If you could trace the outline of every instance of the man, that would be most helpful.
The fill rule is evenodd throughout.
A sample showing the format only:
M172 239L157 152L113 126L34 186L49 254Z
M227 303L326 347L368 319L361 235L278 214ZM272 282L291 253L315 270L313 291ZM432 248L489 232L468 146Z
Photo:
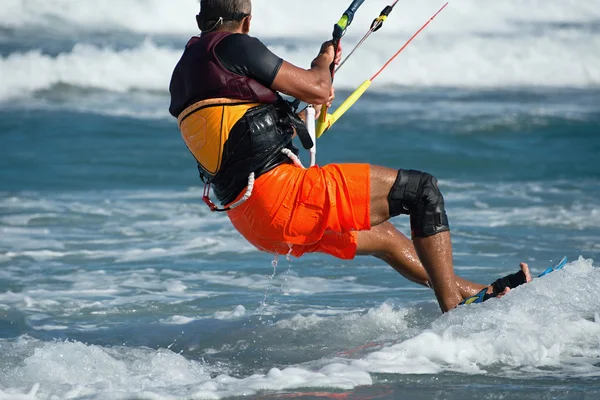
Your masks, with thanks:
M372 255L383 260L411 281L433 288L442 311L446 312L468 298L478 301L504 294L512 288L531 280L526 263L521 265L521 271L499 280L489 287L473 283L456 276L453 269L451 239L443 197L433 176L419 171L401 170L366 164L334 164L304 169L297 159L298 150L291 143L296 133L306 147L310 147L304 124L278 93L284 93L320 108L320 104L330 104L333 100L332 82L329 68L332 62L339 63L342 54L334 54L332 42L325 42L308 70L297 67L273 54L259 40L248 35L251 22L251 0L201 0L201 12L196 18L202 34L191 39L173 73L170 86L171 98L170 113L176 117L184 140L197 162L201 178L206 183L204 199L213 211L226 211L233 225L249 242L262 251L299 257L304 253L321 252L343 259L351 259L358 255ZM388 220L401 214L410 215L412 242L399 231ZM225 209L218 209L208 197L210 186Z

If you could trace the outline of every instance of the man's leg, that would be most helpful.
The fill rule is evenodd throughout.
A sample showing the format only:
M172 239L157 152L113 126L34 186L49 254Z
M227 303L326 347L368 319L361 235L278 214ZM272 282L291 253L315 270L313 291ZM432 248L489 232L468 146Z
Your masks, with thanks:
M414 247L413 242L398 230L389 222L384 222L367 231L361 231L357 233L358 244L357 255L370 255L378 258L386 262L407 279L411 281L424 286L431 287L429 281L429 277L418 256ZM477 284L456 276L456 283L459 289L462 299L472 296L482 290L486 285Z
M413 171L399 171L385 167L371 166L371 225L376 226L386 221L391 217L402 214L410 214L414 248L426 271L442 311L445 312L457 306L463 299L460 292L457 278L453 270L451 240L444 208L443 198L437 186L437 181L431 175Z

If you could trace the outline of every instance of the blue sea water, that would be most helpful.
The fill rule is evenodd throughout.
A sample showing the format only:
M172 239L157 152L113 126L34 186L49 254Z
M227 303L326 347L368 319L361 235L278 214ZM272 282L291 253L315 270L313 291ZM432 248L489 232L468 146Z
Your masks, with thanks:
M503 0L483 6L475 0L454 1L374 84L368 93L318 143L318 162L368 162L393 167L425 170L437 176L444 192L453 235L455 269L460 276L485 284L514 271L523 260L538 274L567 254L570 263L563 269L515 290L503 298L441 314L432 292L407 281L377 259L360 257L348 262L317 254L292 259L259 253L234 230L225 216L210 213L201 200L202 189L192 160L168 111L168 79L188 37L194 34L195 1L126 0L95 3L76 1L8 0L0 6L0 399L177 399L181 398L314 399L600 399L600 392L600 170L600 2ZM343 1L290 3L272 0L254 1L254 32L279 54L303 66L309 63L347 3ZM385 25L335 77L340 100L371 74L442 4L427 0L417 4L401 3ZM348 52L387 1L368 0L344 40ZM402 232L409 233L407 217L392 221Z

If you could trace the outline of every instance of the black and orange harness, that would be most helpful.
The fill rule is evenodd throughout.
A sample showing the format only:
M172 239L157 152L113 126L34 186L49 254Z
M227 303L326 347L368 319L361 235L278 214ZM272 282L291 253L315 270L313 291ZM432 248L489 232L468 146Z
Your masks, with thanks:
M200 177L205 184L203 199L212 211L226 211L239 204L251 195L254 179L283 163L298 162L298 149L293 146L292 139L296 133L306 149L311 148L313 144L305 125L288 102L271 89L248 77L231 72L222 65L215 53L215 48L230 32L215 32L199 37L192 38L175 70L171 83L172 103L171 112L178 117L178 124L184 141L197 162ZM218 208L209 197L211 186L220 203L226 208ZM240 200L235 201L245 187L247 192Z
M297 157L298 151L291 143L296 132L304 146L312 147L312 142L303 123L283 98L277 104L264 104L221 98L201 101L185 109L177 119L184 142L197 161L200 177L205 184L204 188L203 199L212 211L227 211L245 201L251 194L254 180L264 173L285 162L299 163ZM213 182L217 183L213 188L222 204L230 204L227 208L218 208L208 195ZM237 198L243 187L247 188L245 195L239 200L231 204Z

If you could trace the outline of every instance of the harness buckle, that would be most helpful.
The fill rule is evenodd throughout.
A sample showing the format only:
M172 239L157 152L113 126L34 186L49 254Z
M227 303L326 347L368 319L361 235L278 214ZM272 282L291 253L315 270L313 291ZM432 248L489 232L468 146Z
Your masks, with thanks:
M212 201L209 196L210 188L210 184L205 184L204 187L204 191L203 196L202 198L206 205L210 208L211 212L225 212L231 210L231 207L224 208L220 208L215 204Z

